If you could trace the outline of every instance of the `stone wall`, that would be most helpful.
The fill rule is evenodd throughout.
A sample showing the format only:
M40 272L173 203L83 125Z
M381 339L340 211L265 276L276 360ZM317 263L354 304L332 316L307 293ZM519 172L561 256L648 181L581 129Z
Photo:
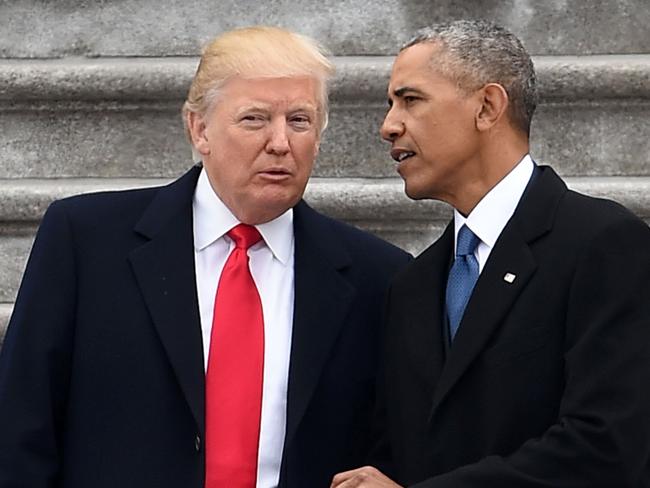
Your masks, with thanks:
M44 210L53 199L80 192L158 184L178 176L192 164L179 113L202 44L223 30L258 23L283 26L316 37L331 49L338 69L332 88L331 120L306 198L324 212L370 230L417 254L440 233L451 212L447 206L434 202L412 202L404 196L385 144L379 141L378 128L386 109L385 92L393 54L415 29L443 19L486 18L504 24L516 33L534 56L542 99L532 127L532 155L537 161L554 166L577 190L621 201L640 216L650 221L650 35L650 11L645 0L598 2L469 0L465 2L410 0L396 2L336 0L297 3L281 0L271 2L151 0L81 1L14 0L0 3L0 335L9 315L34 234Z

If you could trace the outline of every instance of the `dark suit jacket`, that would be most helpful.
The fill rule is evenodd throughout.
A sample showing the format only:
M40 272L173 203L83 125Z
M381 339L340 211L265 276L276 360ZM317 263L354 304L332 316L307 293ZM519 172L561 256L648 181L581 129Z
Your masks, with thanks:
M51 204L38 232L5 340L0 361L0 487L159 488L202 488L204 475L204 368L195 279L192 222L192 198L199 170L195 168L167 187L73 197ZM302 202L294 208L295 254L295 308L288 391L287 430L281 474L281 487L326 487L335 472L358 465L367 441L367 413L373 400L378 326L388 281L409 256L377 238L321 215Z
M391 289L387 307L385 370L382 392L388 438L394 459L393 476L400 482L421 488L520 487L650 487L650 229L617 203L587 197L568 190L551 168L542 166L495 245L472 294L451 350L445 351L443 328L447 326L444 311L445 287L453 249L453 223L446 230L441 238L398 274ZM503 278L507 272L517 276L511 284Z

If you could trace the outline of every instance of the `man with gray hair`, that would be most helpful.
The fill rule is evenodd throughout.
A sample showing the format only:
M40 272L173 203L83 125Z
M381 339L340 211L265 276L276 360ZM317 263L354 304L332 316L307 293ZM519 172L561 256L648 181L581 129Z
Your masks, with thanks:
M315 212L302 199L327 121L327 81L334 68L315 42L292 32L272 27L254 27L225 32L205 48L182 113L194 151L203 161L165 187L71 197L51 204L37 235L0 356L0 488L297 488L326 486L336 472L359 465L368 446L371 408L374 396L377 333L384 295L391 277L409 259L406 253L375 237Z
M338 488L411 486L419 488L549 487L650 487L650 231L646 225L618 204L572 192L549 166L538 166L529 155L529 129L536 102L534 64L516 37L502 28L483 21L460 21L434 26L405 46L395 60L388 89L389 109L381 129L411 199L441 199L454 207L454 218L440 238L397 276L389 292L379 410L392 462L380 466L389 476L370 466L336 475L331 486Z

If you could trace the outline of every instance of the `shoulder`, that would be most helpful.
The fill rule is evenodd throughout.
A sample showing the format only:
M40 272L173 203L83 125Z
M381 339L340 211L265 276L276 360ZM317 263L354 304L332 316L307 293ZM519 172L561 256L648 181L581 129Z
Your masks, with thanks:
M366 255L369 253L378 257L389 259L396 259L403 262L410 255L400 248L378 237L373 234L343 222L328 218L332 227L332 231L344 242L350 251L360 255Z
M566 235L584 240L609 228L620 224L647 227L645 223L622 205L609 199L594 197L569 189L564 181L550 166L543 165L538 167L534 180L526 191L513 217L526 234L536 234L539 229L547 228L552 229L556 235Z
M162 213L168 217L179 209L191 204L198 177L200 173L200 166L194 166L179 178L165 185L114 191L106 191L73 196L57 201L52 205L48 213L65 213L73 222L101 222L104 226L116 222L124 224L135 224L146 212L157 214Z
M565 233L581 240L586 244L594 240L601 240L605 239L609 241L622 238L623 242L637 238L646 240L650 238L650 229L647 224L622 205L611 200L593 197L569 190L565 195L558 208L556 222L558 231Z
M411 255L398 247L368 232L364 231L344 222L334 219L314 210L302 201L294 210L295 227L297 233L305 232L315 239L319 239L319 244L330 252L340 254L347 254L354 264L395 270L400 268L412 259Z
M569 212L567 216L581 218L588 216L592 216L597 214L600 218L592 220L591 225L597 224L600 222L607 223L619 220L638 219L632 212L622 205L612 200L591 196L572 190L568 190L561 204L561 209L565 212Z
M94 226L99 225L106 227L117 224L133 227L156 195L162 187L150 187L137 189L114 191L107 191L77 195L72 196L55 201L48 208L43 219L43 224L52 219L65 219L74 227Z

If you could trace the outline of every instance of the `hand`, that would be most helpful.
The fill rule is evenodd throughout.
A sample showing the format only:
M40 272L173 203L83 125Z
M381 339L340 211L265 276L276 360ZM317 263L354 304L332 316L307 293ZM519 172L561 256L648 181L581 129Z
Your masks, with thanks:
M367 466L353 470L340 473L334 476L330 488L354 488L358 487L363 488L403 488L391 480L377 469L371 466Z

